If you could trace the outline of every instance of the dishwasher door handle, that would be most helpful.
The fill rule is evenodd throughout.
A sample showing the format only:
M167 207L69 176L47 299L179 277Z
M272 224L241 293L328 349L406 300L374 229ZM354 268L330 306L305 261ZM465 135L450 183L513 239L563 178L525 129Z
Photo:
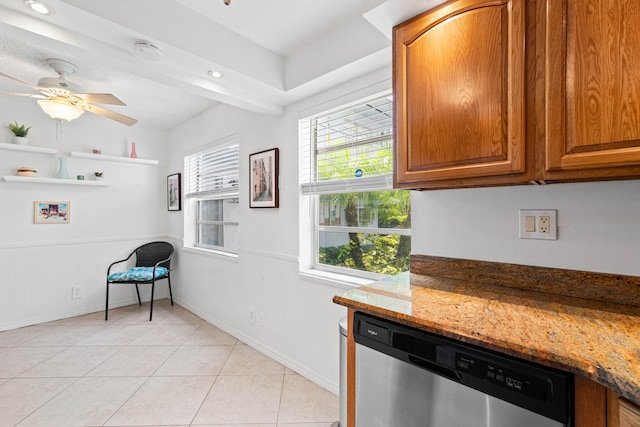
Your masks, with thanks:
M454 370L420 358L414 356L409 353L408 359L411 364L418 366L436 374L457 382L461 382L462 378L462 375Z

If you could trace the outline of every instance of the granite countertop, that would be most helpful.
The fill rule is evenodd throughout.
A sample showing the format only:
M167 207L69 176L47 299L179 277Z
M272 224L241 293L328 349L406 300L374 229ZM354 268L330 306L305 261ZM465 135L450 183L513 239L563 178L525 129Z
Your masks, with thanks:
M462 279L455 274L449 275L456 278L407 273L349 291L334 298L336 303L417 328L583 376L602 384L635 403L640 405L640 306L610 301L570 296L520 288L474 281L473 274L466 272L468 278ZM625 284L638 288L638 283L627 280ZM435 259L439 269L443 265L440 259ZM611 276L619 281L621 276Z

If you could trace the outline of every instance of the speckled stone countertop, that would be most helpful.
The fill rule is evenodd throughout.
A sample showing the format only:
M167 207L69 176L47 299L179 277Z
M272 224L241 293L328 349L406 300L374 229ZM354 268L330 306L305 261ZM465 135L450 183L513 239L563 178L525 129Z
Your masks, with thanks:
M427 275L431 267L417 268L424 274L406 273L347 292L334 298L335 303L438 334L587 377L610 388L620 395L640 405L640 306L607 301L596 296L592 299L564 295L561 288L557 294L530 289L530 285L512 287L474 281L472 272L468 271L466 279ZM617 283L623 278L624 286L637 290L640 278L612 275L598 275L605 283L607 278ZM425 257L427 262L434 261L434 273L451 259ZM539 269L563 274L574 274L569 270ZM500 269L509 264L496 264ZM610 288L602 293L612 293ZM412 257L412 271L415 263ZM490 269L494 263L488 263Z

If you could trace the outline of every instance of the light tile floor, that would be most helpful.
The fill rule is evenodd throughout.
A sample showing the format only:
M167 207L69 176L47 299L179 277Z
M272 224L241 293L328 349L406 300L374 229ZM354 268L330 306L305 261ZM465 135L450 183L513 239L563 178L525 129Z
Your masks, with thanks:
M339 404L336 396L246 345L177 305L171 306L167 300L159 300L154 306L153 322L148 322L148 304L136 305L110 310L109 321L105 322L103 312L96 313L0 333L0 426L38 426L49 427L92 426L125 426L308 427L328 427L338 419Z

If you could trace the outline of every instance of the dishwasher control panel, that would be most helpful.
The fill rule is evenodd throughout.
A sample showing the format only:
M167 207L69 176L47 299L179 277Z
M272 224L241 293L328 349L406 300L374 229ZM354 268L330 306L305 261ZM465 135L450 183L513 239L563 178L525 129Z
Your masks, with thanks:
M456 353L455 361L456 367L459 371L464 372L479 379L487 381L538 400L549 401L549 394L553 392L550 388L550 383L543 379L530 376L523 372L513 370L494 362L488 362L482 359L462 353Z

